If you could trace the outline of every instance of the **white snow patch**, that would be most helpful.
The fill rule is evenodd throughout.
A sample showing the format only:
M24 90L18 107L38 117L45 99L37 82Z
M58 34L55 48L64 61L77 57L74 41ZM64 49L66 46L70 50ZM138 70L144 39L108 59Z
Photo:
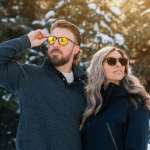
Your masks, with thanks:
M51 18L50 19L49 18L47 22L49 23L52 23L56 21L56 19L55 18Z
M123 46L128 52L129 50L128 46L124 44Z
M39 52L39 56L43 56L45 55L41 52Z
M29 63L28 59L25 63L25 64L29 64Z
M93 34L93 31L89 31L89 34Z
M35 56L31 56L29 59L31 61L33 61L37 58Z
M129 64L129 76L133 76L133 71L131 70L133 70L131 66Z
M88 73L90 68L89 66L86 70L87 74Z
M8 102L12 95L12 93L8 93L10 94L3 95L2 98L4 100Z
M45 24L47 23L43 20L36 20L32 22L33 25L38 24L42 25L43 26L47 25Z
M82 43L81 43L80 47L86 47L86 45Z
M80 33L83 34L85 31L85 29L83 29L79 28Z
M16 111L16 114L20 114L20 109L19 107Z
M94 29L93 30L99 33L100 33L99 27L97 22L95 22L94 25Z
M101 37L102 42L103 44L110 43L113 45L114 45L114 39L105 34L101 33L97 33L96 37L97 35L97 37Z
M10 21L16 23L16 20L14 18L10 18Z
M141 16L147 13L150 13L150 8L145 11L141 13Z
M121 13L120 9L116 6L112 6L110 9L114 14L118 16L118 15L122 14Z
M124 40L123 36L121 34L117 33L113 36L115 36L115 42L120 45L123 45L125 41Z
M50 11L45 14L45 18L47 19L51 17L54 17L55 16L55 12L52 10Z
M46 35L50 35L50 33L47 28L43 28L42 30Z
M6 18L2 18L1 21L3 22L7 22L7 19Z
M99 37L95 37L95 38L90 40L95 43L100 43L100 39L97 38Z
M105 28L110 32L111 35L112 33L112 31L110 27L102 20L100 20L100 25Z
M55 9L57 9L61 7L62 7L65 2L63 1L60 2L58 2L56 7L55 5Z
M22 28L26 29L27 27L25 25L21 25Z
M97 7L95 3L92 3L88 4L89 9L96 9Z
M150 150L150 144L148 144L148 149L146 150Z
M6 134L10 135L11 133L11 131L7 131Z
M104 17L107 22L111 22L111 19L107 16L109 15L107 15L103 12L98 9L96 9L96 13L101 15L104 16Z

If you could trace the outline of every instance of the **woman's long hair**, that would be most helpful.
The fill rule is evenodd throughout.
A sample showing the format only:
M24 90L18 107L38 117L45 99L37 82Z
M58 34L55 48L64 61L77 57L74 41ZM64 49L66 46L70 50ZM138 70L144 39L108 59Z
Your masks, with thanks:
M104 81L105 77L104 71L103 64L102 65L104 59L110 52L114 51L118 51L121 55L123 58L127 58L126 54L120 49L113 46L107 46L95 53L95 54L92 60L91 61L88 74L89 79L88 80L88 85L86 86L87 102L87 106L84 112L82 117L82 121L80 127L80 132L83 128L86 120L91 114L95 114L95 116L100 109L102 105L103 101L100 91L102 85ZM148 94L143 86L138 79L138 78L131 76L127 75L129 74L129 60L128 63L125 67L125 71L124 76L122 80L122 83L125 87L127 92L134 95L138 94L139 98L139 100L141 103L143 107L148 108L149 111L150 109L150 95ZM136 110L138 106L135 100L131 99L130 99L131 102L134 106Z

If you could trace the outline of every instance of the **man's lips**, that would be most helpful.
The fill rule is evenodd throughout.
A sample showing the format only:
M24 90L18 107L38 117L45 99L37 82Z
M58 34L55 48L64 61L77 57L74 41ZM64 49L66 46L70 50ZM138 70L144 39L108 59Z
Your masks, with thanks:
M63 54L59 51L51 51L52 54Z
M51 52L53 53L60 54L60 52L56 51Z

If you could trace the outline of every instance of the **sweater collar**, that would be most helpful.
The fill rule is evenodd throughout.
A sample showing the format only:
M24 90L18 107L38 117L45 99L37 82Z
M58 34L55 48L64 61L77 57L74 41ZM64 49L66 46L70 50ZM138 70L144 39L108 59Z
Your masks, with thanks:
M101 108L99 113L103 112L103 111L109 107L112 103L116 101L118 97L128 97L129 95L126 90L124 86L125 85L121 85L119 86L113 83L109 83L106 90L105 91L103 87L102 86L100 93L101 91L101 94L103 98L103 104Z
M87 77L81 69L74 64L72 64L72 69L74 76L74 82L75 82L87 79ZM59 71L54 67L52 65L48 60L46 57L45 60L43 64L41 65L44 67L45 67L50 70L56 74L60 74L60 71Z

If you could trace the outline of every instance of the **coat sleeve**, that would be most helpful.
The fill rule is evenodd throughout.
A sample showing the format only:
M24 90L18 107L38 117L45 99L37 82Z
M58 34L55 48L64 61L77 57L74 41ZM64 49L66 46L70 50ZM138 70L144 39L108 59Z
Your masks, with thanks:
M149 113L147 109L142 107L141 105L138 105L138 109L135 110L133 106L128 108L127 126L125 140L125 150L147 150L148 141L149 131Z
M15 87L15 83L16 83L19 76L21 72L21 66L17 62L9 60L12 58L22 51L32 46L29 39L27 35L23 35L25 36L8 41L4 42L0 44L0 86L12 92L14 92Z

